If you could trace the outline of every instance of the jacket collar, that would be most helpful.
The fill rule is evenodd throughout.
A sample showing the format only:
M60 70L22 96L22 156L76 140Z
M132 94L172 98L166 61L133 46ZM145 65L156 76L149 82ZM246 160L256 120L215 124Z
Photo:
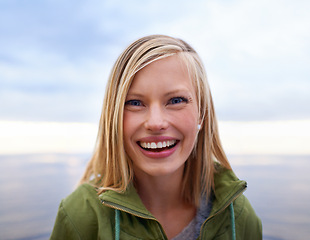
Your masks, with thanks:
M220 165L216 165L216 172L214 176L214 189L213 194L212 209L210 215L213 215L225 208L229 206L229 204L233 202L237 197L245 191L247 187L247 183L244 181L238 179L232 170L229 170L219 166Z
M101 200L102 204L110 207L130 213L134 215L149 219L153 219L155 220L154 216L146 209L134 187L131 183L127 188L125 192L118 192L110 190L107 191L99 195L99 199Z
M216 172L214 176L214 187L212 203L212 209L210 215L213 215L217 213L228 206L232 202L246 189L247 185L245 181L239 180L233 172L233 171L223 168L218 164L216 164ZM100 200L104 205L136 215L141 217L155 220L154 216L146 209L134 187L133 184L130 184L125 192L120 193L115 191L109 190L99 195Z

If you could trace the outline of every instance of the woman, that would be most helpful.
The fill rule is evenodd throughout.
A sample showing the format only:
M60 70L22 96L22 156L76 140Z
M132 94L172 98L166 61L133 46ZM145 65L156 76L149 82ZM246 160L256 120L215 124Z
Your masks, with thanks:
M210 89L207 83L206 74L201 61L194 49L182 40L160 35L143 37L130 45L120 56L113 67L106 90L100 122L96 149L81 181L81 185L69 196L61 202L51 239L198 239L262 239L261 223L248 201L242 194L246 187L246 183L237 179L233 172L221 145Z

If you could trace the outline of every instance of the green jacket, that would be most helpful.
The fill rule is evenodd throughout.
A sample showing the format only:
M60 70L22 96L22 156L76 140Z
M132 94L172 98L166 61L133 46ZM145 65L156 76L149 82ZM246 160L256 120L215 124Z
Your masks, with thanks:
M145 207L142 202L133 186L130 186L126 192L121 194L113 191L107 191L98 197L95 188L87 184L83 184L77 188L74 192L61 202L52 234L50 239L84 239L100 239L111 240L115 239L115 233L123 240L151 239L158 240L167 238L160 224ZM215 189L211 212L209 216L201 227L199 239L215 239L219 240L228 239L232 239L233 223L235 226L236 239L241 240L262 240L262 228L260 219L258 218L246 197L242 194L246 187L246 182L238 180L232 171L221 169L215 176ZM230 205L233 201L233 215L231 213ZM234 214L234 219L231 218ZM115 230L115 223L117 227Z

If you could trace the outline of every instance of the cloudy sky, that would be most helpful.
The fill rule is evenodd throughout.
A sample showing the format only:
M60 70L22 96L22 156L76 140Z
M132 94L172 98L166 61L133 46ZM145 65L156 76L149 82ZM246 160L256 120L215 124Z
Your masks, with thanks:
M196 49L204 61L212 91L219 120L225 122L243 122L308 121L310 117L310 17L309 13L310 1L306 0L287 1L283 0L247 0L169 1L127 1L35 0L31 1L19 0L0 0L0 122L54 122L66 124L72 122L98 124L106 81L113 63L124 48L139 37L151 34L165 34L184 39Z

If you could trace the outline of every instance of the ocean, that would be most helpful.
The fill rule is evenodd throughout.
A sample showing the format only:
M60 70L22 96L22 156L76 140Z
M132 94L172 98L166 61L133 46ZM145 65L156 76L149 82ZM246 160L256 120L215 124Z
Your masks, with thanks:
M60 201L74 190L91 154L70 155L66 154L33 154L31 155L0 155L0 240L39 240L48 239L52 230ZM236 174L239 178L247 181L248 187L245 193L263 224L263 234L265 240L304 240L309 239L310 233L310 156L277 156L255 155L230 155L229 159Z

